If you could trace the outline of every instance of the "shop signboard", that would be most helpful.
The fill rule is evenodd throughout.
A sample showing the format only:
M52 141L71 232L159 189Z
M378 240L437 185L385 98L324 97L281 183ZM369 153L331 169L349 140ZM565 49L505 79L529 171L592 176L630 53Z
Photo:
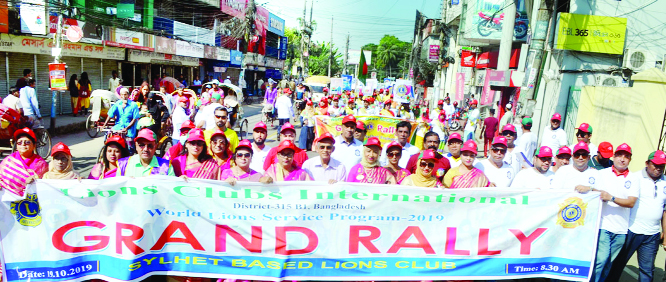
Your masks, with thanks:
M269 31L280 36L284 36L285 22L286 21L277 16L272 13L269 13L268 31Z
M217 57L217 48L212 46L204 46L204 58L209 59L216 59Z
M128 61L132 62L161 64L172 65L195 66L199 66L199 58L183 56L167 54L160 53L147 51L135 50L128 50Z
M476 64L476 53L472 52L468 50L462 50L461 61L460 59L461 65L461 67L474 67Z
M62 28L65 35L70 26L76 26L80 28L83 32L83 37L79 42L97 44L102 44L102 35L104 27L100 25L70 18L63 18ZM58 16L50 15L49 18L49 33L55 34L57 30L57 24Z
M186 56L199 58L203 58L204 56L204 45L200 44L176 40L176 55L182 56Z
M440 46L438 45L430 45L429 48L429 57L428 57L430 62L438 62L439 60Z
M268 67L279 69L283 69L284 67L284 60L279 60L274 58L266 57L265 58L265 66Z
M19 8L20 21L21 29L21 33L36 34L45 35L47 31L47 23L46 4L44 0L24 0L20 1ZM5 9L7 6L5 4Z
M503 22L506 16L502 11L505 5L505 0L472 0L468 5L467 13L465 17L466 27L464 37L469 40L480 42L499 42L501 38ZM514 25L514 41L526 41L528 32L529 22L525 7L525 0L515 0L516 10L516 17Z
M154 51L154 35L144 34L140 32L133 31L116 28L108 28L109 33L107 39L104 43L109 46L125 48L142 50L149 51Z
M156 36L156 47L155 52L167 54L176 54L176 43L174 39L163 37Z
M227 62L231 60L231 54L229 49L221 48L222 47L217 47L216 50L216 59L219 60L223 61L227 61Z
M555 43L555 48L558 49L600 53L622 55L624 50L627 26L627 18L587 15L580 14L560 13L559 15Z
M52 48L55 47L55 42L49 38L41 38L26 36L15 36L9 37L5 36L0 39L0 51L35 54L52 55ZM66 56L103 59L121 60L125 60L125 50L121 48L83 43L80 42L76 43L65 41L63 43L61 56Z
M237 18L244 18L246 9L247 7L247 0L221 0L220 3L220 7L222 12Z
M231 50L231 56L230 61L231 65L237 66L240 67L243 62L243 56L242 52L234 50Z
M67 90L66 63L49 63L49 74L50 90Z

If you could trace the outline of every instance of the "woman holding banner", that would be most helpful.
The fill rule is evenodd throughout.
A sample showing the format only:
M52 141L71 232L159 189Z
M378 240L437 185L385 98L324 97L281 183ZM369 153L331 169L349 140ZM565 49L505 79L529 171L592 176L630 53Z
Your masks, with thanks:
M116 176L118 165L118 160L125 158L130 156L130 152L126 147L126 142L122 137L115 135L108 138L102 151L102 161L94 166L91 171L88 178L89 179L99 180Z
M379 155L381 154L382 148L380 141L377 137L369 137L364 145L361 163L354 166L351 169L348 177L347 182L380 184L397 184L396 179L388 169L380 166L379 161Z
M395 177L397 185L401 183L404 179L411 174L409 171L403 168L400 168L398 164L400 159L402 156L402 146L398 141L394 141L389 144L388 143L387 152L388 165L384 167Z
M473 140L469 140L463 144L461 151L462 152L461 159L461 164L458 166L449 170L444 177L444 187L454 189L463 188L490 187L490 182L489 180L482 171L474 167L474 163L478 150L477 145Z
M23 198L27 184L32 182L36 179L42 178L44 174L48 171L48 165L42 157L35 153L36 143L36 138L34 132L28 128L24 128L14 133L14 140L16 140L16 151L4 159L0 164L0 184L2 188L7 190Z
M201 129L192 129L189 133L184 149L178 157L174 158L171 162L176 176L184 178L207 179L218 179L220 169L218 164L208 152L203 132Z
M277 152L278 162L270 165L266 171L266 175L273 179L272 180L277 182L282 181L310 181L312 180L307 172L299 167L294 161L294 156L297 149L292 140L283 140L277 148Z
M223 170L220 176L220 180L226 181L228 183L233 186L239 181L254 182L260 182L266 184L272 183L273 179L270 177L262 177L262 174L249 168L252 160L253 152L252 145L249 140L245 139L240 142L233 157L233 165L231 168Z
M73 165L71 152L67 145L61 142L60 142L52 148L52 152L51 154L52 160L49 164L49 171L44 174L43 179L76 179L81 180L81 176L73 170Z
M426 187L441 187L442 185L433 174L434 169L436 160L435 151L428 149L430 150L424 150L420 155L417 162L418 165L415 173L407 177L402 181L401 185L409 186Z

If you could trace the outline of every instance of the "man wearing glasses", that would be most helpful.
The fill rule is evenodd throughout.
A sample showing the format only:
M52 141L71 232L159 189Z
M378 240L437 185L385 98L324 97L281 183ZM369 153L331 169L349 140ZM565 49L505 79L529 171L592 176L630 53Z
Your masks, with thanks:
M593 129L590 125L586 123L582 123L577 130L576 135L577 138L577 142L584 142L589 145L588 146L590 150L590 156L593 157L597 155L598 154L598 150L597 146L591 143L590 141ZM611 150L611 155L612 153L612 148Z
M567 146L567 134L560 126L562 118L559 113L555 113L551 118L550 122L551 126L546 128L543 133L541 141L541 144L550 147L552 151L556 151L558 149L563 146ZM589 152L589 145L588 147L588 154Z
M156 148L156 134L146 127L139 132L134 140L136 144L137 154L120 160L118 162L117 176L144 177L154 175L164 175L175 176L173 168L170 164L169 160L163 159L155 156Z
M572 165L561 166L555 173L553 181L553 188L556 189L577 190L581 189L594 188L599 185L598 181L599 179L597 173L598 171L588 166L588 162L590 158L588 145L584 142L580 142L574 146L572 162Z
M399 161L399 166L405 169L409 160L412 155L419 154L420 150L414 146L409 143L409 139L411 135L412 126L410 122L406 121L400 121L396 126L395 140L402 146L402 155ZM384 166L388 165L388 160L386 151L388 147L384 147L380 159L380 165Z
M335 138L329 133L324 133L315 143L315 149L320 156L309 159L303 163L303 168L310 176L315 181L325 181L331 184L338 182L344 182L347 175L345 166L339 161L331 158L331 154L335 151Z
M666 154L661 150L650 153L646 162L646 168L638 172L634 173L639 180L640 194L638 201L631 210L629 221L629 230L623 247L616 259L612 265L611 271L606 281L617 281L621 275L626 264L636 251L638 252L639 276L639 281L653 281L654 271L654 264L659 245L666 249L666 245L661 241L660 228L666 231L666 222L664 222L664 206L666 203L666 179L664 176L664 170L666 166Z
M210 141L213 134L218 129L223 132L226 136L229 142L229 150L234 153L239 141L237 133L233 130L226 127L228 120L228 112L226 108L219 106L214 111L215 123L216 127L211 129L205 130L204 133L207 145L210 149Z
M335 138L335 146L336 150L332 152L331 156L342 163L346 169L348 175L352 167L361 162L361 156L363 143L355 138L354 137L357 121L353 115L346 115L342 121L342 130L341 135Z
M367 131L367 129L365 125L362 121L357 121L356 124L356 128L354 134L354 138L362 143L364 142L366 137Z
M506 188L510 186L515 176L515 171L511 165L504 161L508 149L507 142L507 138L503 136L498 136L493 139L491 146L490 158L483 160L473 166L483 171L490 181L490 187L497 187Z
M640 188L640 175L634 174L630 174L628 168L632 155L632 150L625 142L617 147L613 159L613 167L598 171L599 181L598 189L593 189L589 187L577 187L577 191L583 193L590 191L597 191L601 192L600 198L603 201L600 228L594 272L591 281L603 281L609 277L611 266L615 259L619 254L626 240L629 227L629 222L631 210L634 206L639 196ZM585 144L583 141L578 144Z
M431 175L437 177L438 172L440 169L439 175L444 175L451 167L449 160L442 155L437 152L441 142L439 136L436 132L430 131L425 134L424 138L423 149L421 153L427 150L432 150L434 153L435 159L434 157L435 165ZM420 154L415 154L410 157L408 162L406 168L409 172L413 174L416 172L417 164Z
M555 173L550 170L553 156L552 150L548 146L543 146L536 151L533 159L534 167L530 167L519 172L514 179L510 187L512 188L525 189L530 189L534 188L543 189L550 189L553 179Z

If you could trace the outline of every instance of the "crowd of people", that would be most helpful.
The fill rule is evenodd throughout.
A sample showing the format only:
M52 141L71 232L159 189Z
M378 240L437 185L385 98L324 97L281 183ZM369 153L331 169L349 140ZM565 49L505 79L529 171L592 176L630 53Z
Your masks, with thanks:
M231 185L241 182L258 182L266 184L285 181L311 181L386 184L445 189L492 187L499 189L557 189L582 193L599 192L603 204L593 281L616 281L632 255L638 252L641 281L652 281L656 254L661 241L660 232L665 226L666 180L663 175L666 164L666 154L659 150L646 156L644 169L632 172L627 169L633 157L631 147L624 142L615 148L610 142L591 143L592 125L581 123L576 132L577 143L569 144L566 133L560 126L562 118L559 113L553 114L539 145L536 135L531 132L533 121L528 117L497 120L492 109L490 117L481 121L477 100L470 100L463 110L447 98L438 102L435 111L421 110L419 105L397 103L390 92L375 91L366 96L353 92L325 96L315 104L307 93L302 92L307 105L297 118L291 100L293 92L288 88L279 88L269 82L264 102L277 109L279 145L272 148L266 144L269 128L264 122L257 122L252 129L252 138L240 141L229 123L230 110L224 101L225 93L215 84L198 96L181 87L175 95L150 93L150 86L146 84L132 94L123 86L116 87L121 99L109 110L109 116L117 121L112 129L123 132L124 136L108 136L101 159L86 177L74 172L71 152L66 144L58 143L52 149L52 160L48 163L35 153L35 135L29 127L18 130L14 135L17 151L4 159L0 165L0 174L11 176L0 178L2 188L22 197L27 185L36 179L102 179L121 176L138 177L165 175L188 179L207 179L223 181ZM377 115L403 118L395 127L395 140L384 145L376 136L367 136L367 125L357 119L356 115ZM314 120L317 115L342 116L341 132L337 137L328 133L314 137ZM172 120L174 146L161 158L156 153L160 122L170 116ZM427 124L431 130L424 134L422 146L418 147L410 143L413 124L410 120ZM465 111L465 125L461 134L449 129L453 116ZM476 141L477 126L485 147L480 151ZM295 117L301 124L300 137L291 121ZM24 113L38 118L40 112L24 108ZM307 150L314 150L318 155L310 159ZM145 117L152 117L152 124L140 121Z

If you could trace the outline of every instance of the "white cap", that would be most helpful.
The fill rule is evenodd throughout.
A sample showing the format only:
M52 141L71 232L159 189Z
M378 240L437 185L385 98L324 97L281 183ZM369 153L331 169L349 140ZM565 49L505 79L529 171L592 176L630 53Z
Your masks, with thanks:
M511 109L512 107L512 103L511 105L510 103L506 105L507 110L508 109Z
M230 78L230 76L227 76L227 78Z

